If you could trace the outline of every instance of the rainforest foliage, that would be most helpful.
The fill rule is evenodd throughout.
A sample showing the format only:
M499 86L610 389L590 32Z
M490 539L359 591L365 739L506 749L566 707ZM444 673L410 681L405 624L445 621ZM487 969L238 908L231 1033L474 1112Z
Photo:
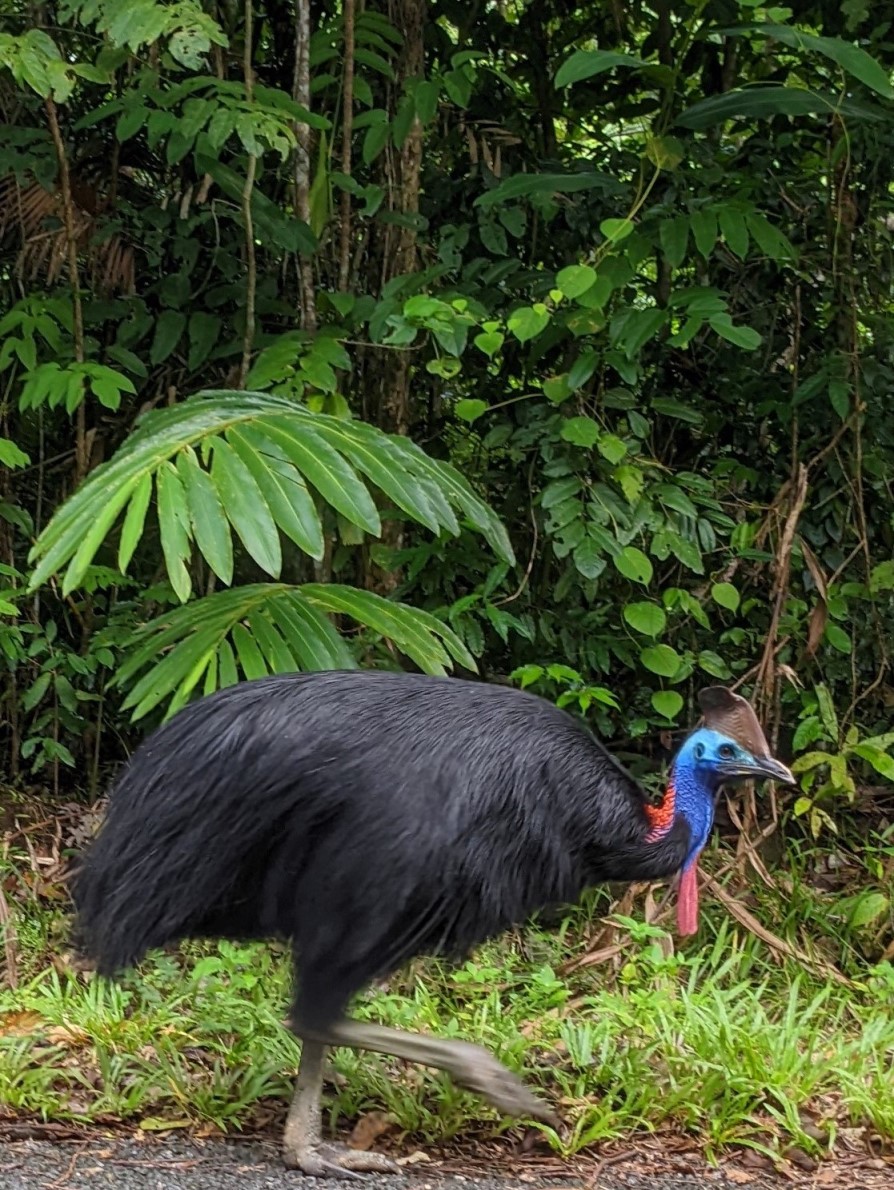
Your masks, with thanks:
M737 680L755 700L782 755L794 757L802 789L733 812L752 838L777 822L804 841L876 834L856 915L871 933L889 928L892 856L884 835L894 775L890 646L894 629L894 324L891 317L894 149L894 4L820 0L779 8L742 0L582 3L578 0L132 0L3 0L0 4L0 767L11 790L39 785L66 797L97 793L134 740L194 695L267 672L351 665L407 665L518 683L580 711L622 756L659 758L690 723L698 686Z

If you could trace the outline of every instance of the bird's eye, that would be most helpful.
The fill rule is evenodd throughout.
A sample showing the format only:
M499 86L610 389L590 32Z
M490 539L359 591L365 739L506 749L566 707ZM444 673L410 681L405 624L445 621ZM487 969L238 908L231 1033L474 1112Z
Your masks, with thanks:
M722 744L718 750L720 757L727 759L732 758L735 754L735 748L730 744Z

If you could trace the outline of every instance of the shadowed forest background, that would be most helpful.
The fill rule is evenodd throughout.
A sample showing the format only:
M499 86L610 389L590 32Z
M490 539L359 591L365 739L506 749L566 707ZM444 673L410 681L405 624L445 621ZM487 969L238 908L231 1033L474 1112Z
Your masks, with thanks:
M581 3L577 0L264 0L258 3L139 0L0 1L0 807L4 832L0 888L6 984L0 1017L0 1110L61 1118L263 1122L294 1068L294 1042L276 1026L283 971L267 949L226 947L167 957L117 990L86 982L66 961L65 860L93 830L96 800L137 741L190 698L268 672L364 665L417 668L522 685L572 710L651 786L695 715L695 690L722 681L752 697L777 755L792 759L802 788L725 798L711 854L702 942L674 955L656 890L601 891L568 917L492 947L457 972L425 963L363 1010L483 1038L562 1089L574 1125L549 1143L567 1153L643 1126L689 1130L712 1152L732 1143L812 1160L846 1124L888 1147L894 1134L894 873L891 637L894 626L894 322L892 318L894 4L855 0L776 7L740 0ZM431 1143L494 1123L482 1105L428 1071L386 1079L387 1060L343 1054L334 1118L384 1104L402 1132Z

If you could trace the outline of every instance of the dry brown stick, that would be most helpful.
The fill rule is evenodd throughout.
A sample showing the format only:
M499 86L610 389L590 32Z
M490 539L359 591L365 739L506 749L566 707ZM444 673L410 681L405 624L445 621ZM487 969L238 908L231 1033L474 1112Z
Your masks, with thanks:
M255 332L255 308L257 277L257 264L251 204L257 165L257 155L249 154L244 185L241 198L241 206L244 225L247 270L246 283L245 320L242 356L239 375L239 387L244 388L250 365ZM244 53L243 68L247 102L251 105L254 97L254 78L252 57L253 41L253 9L252 0L245 0L244 11Z
M354 100L354 61L355 39L354 34L355 0L344 0L343 126L342 131L342 172L347 179L351 176L352 162L353 110ZM352 206L350 193L346 187L341 194L340 243L338 288L342 293L348 290L351 260Z
M705 873L701 873L700 880L737 921L777 953L796 960L803 965L819 971L836 982L847 987L853 986L851 981L833 966L821 960L813 958L805 952L787 942L762 925L746 908L737 901L716 881Z
M59 182L62 201L69 274L72 293L73 319L73 331L75 358L79 364L85 361L85 343L75 223L75 217L68 160L59 124L57 107L52 96L47 96L45 101L48 123L56 154L59 171ZM83 398L76 409L76 484L86 475L87 465L86 407Z
M0 887L0 926L3 932L6 982L11 989L18 988L18 959L17 936L14 923L13 915L2 887Z
M774 606L763 654L758 672L758 685L765 685L770 674L778 628L788 590L791 557L797 526L807 498L807 468L802 464L798 464L797 479L792 491L790 508L786 518L780 543L777 553L777 569Z

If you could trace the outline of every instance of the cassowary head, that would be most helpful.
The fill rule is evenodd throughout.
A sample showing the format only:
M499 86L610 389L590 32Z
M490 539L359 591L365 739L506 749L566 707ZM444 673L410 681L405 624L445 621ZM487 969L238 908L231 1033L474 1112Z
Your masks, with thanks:
M676 813L685 817L691 829L691 845L681 871L678 895L678 926L680 934L691 934L697 930L698 901L696 868L699 855L705 845L713 823L716 797L721 785L737 781L769 779L792 785L795 780L790 770L771 755L767 742L753 709L746 700L723 687L709 687L699 693L699 703L703 713L703 725L689 736L675 757L670 785Z

